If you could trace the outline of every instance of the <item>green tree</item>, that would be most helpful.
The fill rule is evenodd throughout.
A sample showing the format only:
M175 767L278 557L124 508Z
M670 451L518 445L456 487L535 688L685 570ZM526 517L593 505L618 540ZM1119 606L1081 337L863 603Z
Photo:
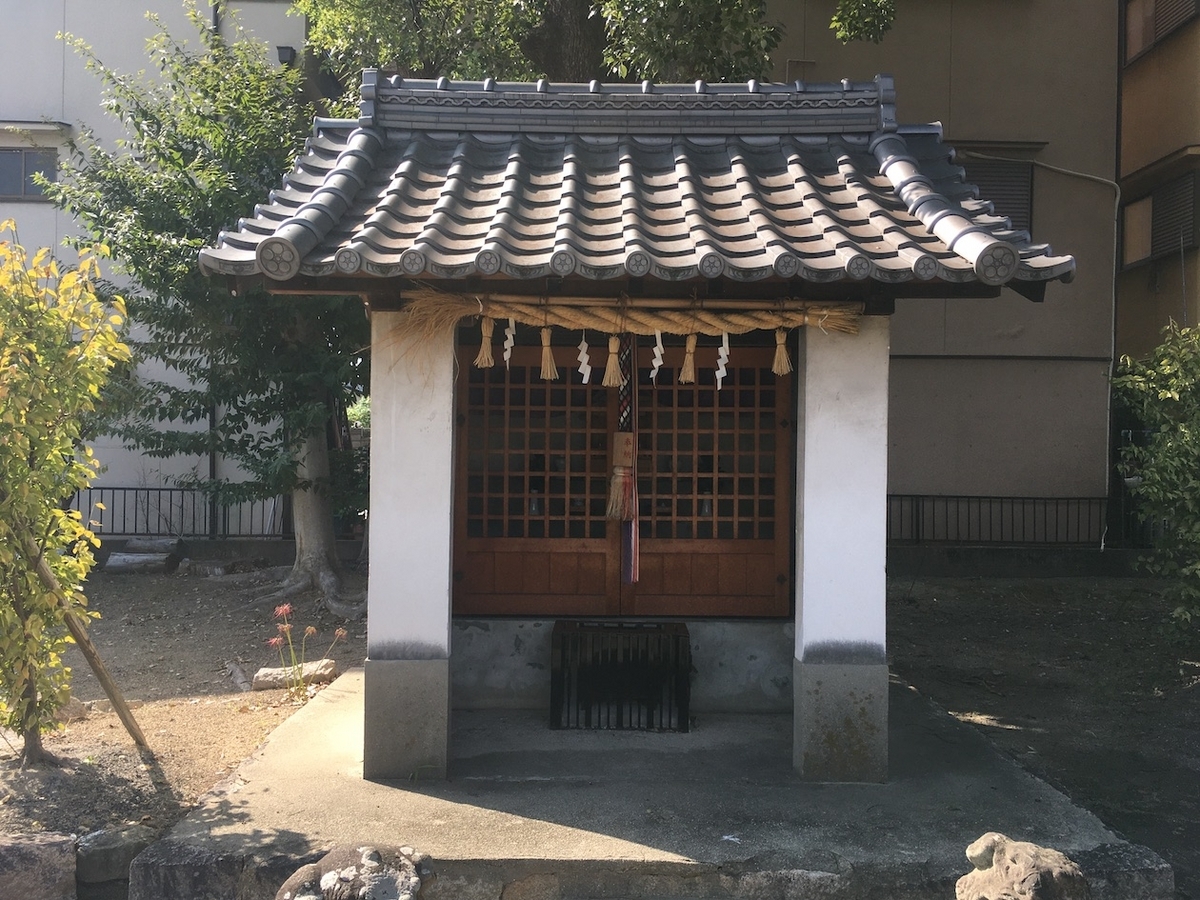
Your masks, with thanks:
M359 68L375 66L416 77L527 79L542 75L558 80L581 81L616 74L621 78L666 81L706 78L713 81L765 78L771 69L770 55L782 32L764 21L766 0L663 0L649 5L641 0L606 0L593 9L587 0L413 0L380 4L366 0L295 0L293 9L309 18L309 45L325 56L344 84L355 84Z
M300 72L272 65L266 49L238 32L231 41L209 29L194 4L187 4L194 31L191 47L171 36L161 24L147 49L156 77L123 75L105 66L79 39L70 39L104 86L104 110L124 126L125 136L117 148L107 148L86 128L72 145L71 163L47 192L54 202L74 215L91 238L110 245L119 270L134 282L128 300L140 359L156 361L167 373L161 378L142 377L140 403L116 431L152 456L220 454L239 463L245 478L215 482L200 474L195 480L227 503L291 491L297 538L296 563L279 596L318 586L331 608L338 610L339 569L333 530L326 431L331 412L345 397L360 394L366 378L363 348L370 342L360 301L352 298L281 297L203 277L196 263L198 251L277 186L302 148L315 110L302 98Z
M1153 524L1156 535L1155 552L1145 561L1150 572L1173 580L1176 618L1187 623L1200 613L1200 330L1171 323L1163 332L1163 342L1141 361L1123 356L1114 383L1115 400L1136 418L1145 432L1145 442L1125 447L1121 465L1142 517Z
M73 494L90 483L100 465L82 441L81 422L94 411L113 364L129 359L128 349L121 339L125 311L118 298L106 306L93 290L98 268L95 255L85 251L76 270L62 270L43 249L30 261L14 237L0 241L0 499L0 722L23 736L22 762L35 765L51 759L42 744L40 734L54 723L53 714L68 697L70 673L61 656L70 642L66 616L85 618L89 615L81 587L94 561L92 550L98 543L77 512L66 507ZM63 594L51 590L38 575L39 562L44 562ZM0 234L14 232L13 222L0 223Z
M608 40L604 59L619 77L666 82L683 82L701 79L717 82L768 78L772 68L770 55L782 36L781 28L765 21L766 0L659 0L649 6L644 0L603 0L597 7L605 20Z
M336 75L351 88L357 88L359 70L365 67L381 67L410 77L483 79L486 75L502 79L527 79L536 73L521 44L539 19L537 8L520 0L405 0L401 2L379 2L375 0L294 0L293 9L308 18L309 44L323 52Z
M895 0L838 0L837 8L829 26L841 42L846 43L856 40L866 40L875 43L880 43L892 26L896 15Z

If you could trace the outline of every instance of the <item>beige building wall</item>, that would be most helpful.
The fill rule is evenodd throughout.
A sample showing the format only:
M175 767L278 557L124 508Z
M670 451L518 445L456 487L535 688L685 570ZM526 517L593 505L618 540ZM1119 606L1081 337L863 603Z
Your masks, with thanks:
M1125 201L1133 202L1200 168L1200 19L1175 30L1122 68L1121 176ZM1200 325L1200 252L1190 247L1127 266L1118 276L1117 353L1134 357L1144 356L1159 343L1161 329L1172 321L1185 326Z
M1200 46L1200 19L1184 26L1125 67L1122 74L1121 176L1126 177L1186 147L1200 145Z
M905 493L1058 497L1105 496L1108 489L1108 372L1113 333L1113 260L1117 193L1110 183L1116 169L1118 16L1116 5L1098 0L1031 0L1017 4L974 0L900 0L896 25L881 44L839 44L828 26L835 4L830 0L776 0L769 13L787 29L776 55L776 78L827 81L868 79L881 72L895 76L900 123L942 122L948 144L999 157L1034 160L1032 231L1035 239L1077 258L1078 274L1072 285L1050 284L1044 303L1034 304L1006 289L999 299L957 300L918 299L898 300L892 335L890 492ZM1072 170L1097 180L1038 167L1037 163Z
M1117 324L1118 354L1140 359L1160 343L1162 328L1171 321L1193 327L1200 324L1200 253L1193 250L1129 268L1118 276L1119 299Z

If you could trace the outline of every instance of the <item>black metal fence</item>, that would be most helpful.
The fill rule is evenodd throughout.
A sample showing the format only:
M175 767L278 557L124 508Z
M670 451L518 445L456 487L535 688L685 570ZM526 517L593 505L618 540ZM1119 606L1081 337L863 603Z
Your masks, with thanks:
M1053 498L891 494L887 506L887 535L890 543L990 544L995 545L1076 545L1142 547L1150 545L1154 531L1139 519L1125 495L1113 504L1105 497ZM294 536L287 497L279 497L225 506L214 502L206 492L190 488L92 487L77 494L71 504L101 537L166 536L189 538L281 538Z
M112 487L92 487L79 492L72 500L71 507L80 511L85 522L101 537L154 536L188 538L279 538L292 536L290 509L283 497L245 502L226 506L218 503L202 490L185 488Z
M1103 497L1059 498L924 495L895 495L888 496L888 541L898 543L940 543L1018 545L1099 545L1103 539L1113 544L1118 541L1118 534L1109 535L1108 499Z

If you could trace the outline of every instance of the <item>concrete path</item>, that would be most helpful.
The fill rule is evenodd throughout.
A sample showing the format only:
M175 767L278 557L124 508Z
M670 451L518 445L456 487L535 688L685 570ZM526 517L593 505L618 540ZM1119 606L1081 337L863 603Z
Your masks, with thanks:
M1062 795L997 753L977 731L952 719L904 685L893 684L891 700L891 780L885 785L817 785L800 782L791 769L791 716L703 716L689 734L550 731L544 713L525 711L455 711L450 781L367 782L362 779L363 673L355 669L340 678L277 729L264 745L165 838L138 857L131 872L130 900L270 900L291 870L336 844L410 846L431 855L438 882L427 892L428 900L675 900L845 898L952 900L954 881L969 869L965 846L988 830L1060 849L1080 863L1092 884L1094 900L1173 897L1170 868L1147 849L1128 844Z

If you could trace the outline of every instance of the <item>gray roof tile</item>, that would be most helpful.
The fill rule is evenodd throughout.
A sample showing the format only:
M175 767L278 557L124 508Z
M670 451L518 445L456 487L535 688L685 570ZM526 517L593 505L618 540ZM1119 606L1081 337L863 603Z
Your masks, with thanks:
M768 279L983 282L1070 280L1074 258L1053 255L978 199L934 126L896 129L890 78L866 84L707 86L455 84L382 78L366 72L360 121L318 120L313 137L278 191L199 257L205 272L276 278L328 274L457 278L499 274L516 279L575 275L596 280L647 276L669 281L722 277L742 282Z

